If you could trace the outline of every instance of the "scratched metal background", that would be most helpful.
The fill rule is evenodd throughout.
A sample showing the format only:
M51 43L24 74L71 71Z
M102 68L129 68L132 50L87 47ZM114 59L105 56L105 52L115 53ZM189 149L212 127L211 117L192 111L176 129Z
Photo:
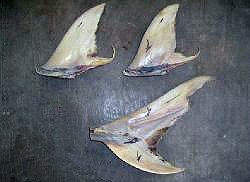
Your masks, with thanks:
M250 1L224 0L186 0L182 1L150 0L99 1L95 0L57 0L53 1L45 0L10 0L1 2L0 33L0 82L1 86L0 115L0 182L7 182L111 182L133 182L137 181L150 182L249 182L250 176L250 142L249 138L250 128L250 61ZM156 175L144 172L130 166L116 157L101 143L89 141L88 128L101 125L137 109L147 104L184 81L203 74L216 76L218 80L208 84L190 98L191 104L190 111L186 114L169 130L167 135L162 139L159 146L160 152L163 156L177 166L187 168L184 173L172 175ZM96 69L91 70L73 80L65 80L40 76L35 73L35 66L45 63L56 47L68 28L79 15L89 8L101 3L107 2L105 11L101 19L97 33L97 40L99 55L106 56L112 56L111 44L117 48L117 55L113 63ZM121 72L127 67L136 52L143 34L153 18L159 10L175 2L180 3L176 26L177 36L177 50L189 55L193 54L199 46L201 52L200 57L191 63L178 68L165 76L141 78L132 78L123 76Z

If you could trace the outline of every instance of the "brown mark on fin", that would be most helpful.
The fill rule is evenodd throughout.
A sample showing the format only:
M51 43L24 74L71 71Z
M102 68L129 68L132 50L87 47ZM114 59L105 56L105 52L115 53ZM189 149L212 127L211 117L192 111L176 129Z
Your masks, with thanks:
M137 150L137 161L139 162L142 156L141 154L140 156Z
M80 24L78 26L79 28L82 24L82 23L81 21Z
M154 153L156 153L156 146L161 137L165 134L168 129L168 127L167 127L160 129L156 131L155 132L153 135L146 139L146 143L148 144L148 148Z
M148 52L148 50L153 46L151 45L150 44L148 38L147 41L146 52Z

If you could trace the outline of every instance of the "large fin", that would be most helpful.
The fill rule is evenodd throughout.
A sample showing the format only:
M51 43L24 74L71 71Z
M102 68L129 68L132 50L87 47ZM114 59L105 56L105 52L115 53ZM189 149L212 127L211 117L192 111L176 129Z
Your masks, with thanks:
M115 154L117 156L124 161L133 166L144 171L152 173L161 174L171 174L181 172L185 170L182 168L178 168L173 166L168 162L161 157L160 155L155 153L150 150L146 144L142 142L138 142L138 143L124 145L120 145L108 144L107 145Z
M91 140L95 140L103 142L120 158L129 164L135 167L148 172L160 174L169 174L183 171L184 169L175 167L161 157L157 152L157 144L163 134L164 135L167 129L173 125L178 118L188 111L188 97L192 95L197 90L203 86L206 82L212 79L210 76L200 76L186 82L173 89L153 102L135 112L116 120L109 124L104 125L98 128L92 129L90 131L90 136Z
M189 61L192 60L198 56L199 52L195 56L186 57L179 53L175 53L176 46L175 23L176 16L179 6L178 4L168 6L160 11L156 17L153 20L144 35L137 53L135 57L130 65L123 73L128 76L142 76L163 75L172 69Z
M96 57L97 50L96 43L96 32L100 18L104 10L105 3L93 7L85 12L79 17L76 20L69 29L52 55L46 64L36 68L37 73L42 75L58 77L65 78L74 78L75 76L92 68L109 63L114 59L114 54L112 58L104 58Z

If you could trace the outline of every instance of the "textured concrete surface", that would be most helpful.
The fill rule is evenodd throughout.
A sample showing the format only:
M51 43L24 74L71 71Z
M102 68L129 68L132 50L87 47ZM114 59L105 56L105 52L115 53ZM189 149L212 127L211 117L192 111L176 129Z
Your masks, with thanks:
M1 86L0 115L0 182L79 182L83 181L94 182L133 182L137 181L154 182L248 182L250 178L250 142L249 138L250 128L250 71L249 53L250 47L250 1L222 0L186 0L182 1L150 0L99 1L95 0L57 0L53 1L45 0L11 0L1 1L0 32L0 82ZM88 128L98 126L135 110L147 104L184 81L203 74L216 76L218 80L209 83L190 98L191 104L190 111L181 118L168 132L160 142L159 148L160 154L177 166L187 168L184 173L172 175L156 175L144 172L130 166L119 159L101 143L89 141ZM40 76L35 73L35 66L46 62L73 21L83 12L102 2L107 2L105 11L101 19L97 33L98 55L109 57L112 53L111 44L117 48L117 55L113 63L96 69L91 70L73 80L65 80ZM153 18L159 10L175 2L180 3L176 26L177 38L177 50L188 55L193 54L199 46L201 53L199 57L191 63L178 68L164 76L141 78L132 78L123 76L121 71L127 67L136 52L143 34Z

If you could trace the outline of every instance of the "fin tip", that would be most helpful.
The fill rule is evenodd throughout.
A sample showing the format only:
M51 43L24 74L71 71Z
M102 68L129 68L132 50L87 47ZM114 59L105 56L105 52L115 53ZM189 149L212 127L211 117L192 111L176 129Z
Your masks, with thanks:
M177 12L179 8L179 4L178 3L174 3L176 4L169 5L162 10L165 11L166 11L170 9L176 12Z
M99 7L103 13L104 8L106 4L107 3L102 3L98 5L95 7Z

